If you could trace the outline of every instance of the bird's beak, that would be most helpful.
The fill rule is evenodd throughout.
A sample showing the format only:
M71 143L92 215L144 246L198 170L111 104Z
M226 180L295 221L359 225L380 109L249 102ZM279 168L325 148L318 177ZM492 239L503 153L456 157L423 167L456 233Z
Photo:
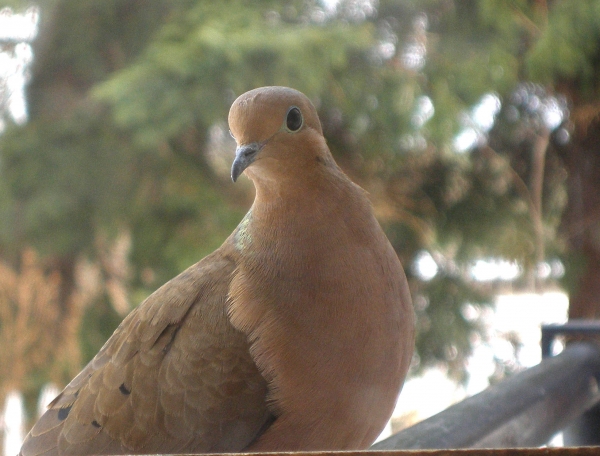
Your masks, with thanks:
M236 152L236 156L233 162L231 172L231 177L234 183L241 174L248 166L254 162L258 154L262 148L264 144L258 143L255 142L237 147Z

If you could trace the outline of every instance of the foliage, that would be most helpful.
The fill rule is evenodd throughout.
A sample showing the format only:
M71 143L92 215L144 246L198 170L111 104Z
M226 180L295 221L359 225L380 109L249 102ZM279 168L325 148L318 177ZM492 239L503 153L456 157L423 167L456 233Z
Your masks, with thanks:
M81 359L77 336L80 320L80 314L87 295L73 293L66 304L60 301L61 276L55 271L47 272L44 266L31 249L26 249L22 255L19 267L15 269L4 263L0 263L0 340L4 348L0 356L0 376L2 383L0 390L0 398L4 398L5 394L12 389L37 390L46 382L50 381L64 383L77 373L80 367Z

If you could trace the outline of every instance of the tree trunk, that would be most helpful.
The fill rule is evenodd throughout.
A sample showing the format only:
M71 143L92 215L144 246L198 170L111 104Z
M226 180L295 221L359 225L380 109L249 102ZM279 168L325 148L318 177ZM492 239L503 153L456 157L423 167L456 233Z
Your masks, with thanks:
M590 122L578 121L576 110L574 116L577 128L571 143L566 149L563 157L568 171L568 205L563 217L562 226L572 258L578 259L570 265L572 277L566 276L570 295L569 318L600 318L600 123L597 119Z

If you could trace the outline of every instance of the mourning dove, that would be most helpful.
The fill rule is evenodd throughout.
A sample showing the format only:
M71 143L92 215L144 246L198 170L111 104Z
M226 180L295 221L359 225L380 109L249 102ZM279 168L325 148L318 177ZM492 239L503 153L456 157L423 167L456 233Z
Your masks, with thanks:
M23 456L38 455L260 451L341 450L366 449L380 433L391 415L411 359L414 342L414 317L406 280L399 260L375 218L367 194L338 168L325 142L317 112L306 96L290 88L265 87L242 94L232 105L229 115L230 130L238 145L231 172L234 181L244 172L253 182L257 192L251 209L221 247L162 286L129 314L91 362L78 374L52 403L27 436L20 452Z

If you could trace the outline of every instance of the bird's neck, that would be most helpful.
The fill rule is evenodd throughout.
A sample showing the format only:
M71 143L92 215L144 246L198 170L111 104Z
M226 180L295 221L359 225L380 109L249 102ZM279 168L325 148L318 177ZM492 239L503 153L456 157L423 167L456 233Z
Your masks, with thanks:
M304 180L302 185L290 186L269 186L262 182L256 182L256 196L253 206L235 232L234 241L239 252L249 258L255 258L259 252L278 250L294 251L305 243L313 245L322 244L324 248L336 239L330 239L332 232L330 226L338 226L341 230L362 231L362 223L373 224L370 205L364 191L350 181L340 170L336 170L336 175L306 176L311 182ZM352 214L347 213L352 209Z
M255 180L256 194L252 210L254 218L258 223L277 226L304 217L307 224L315 223L333 207L337 206L338 202L349 196L352 197L352 184L338 169L335 176L330 170L317 169L312 172L299 175L281 177L273 181L267 181Z
M313 205L310 201L314 198L321 200L328 197L334 197L356 187L335 163L329 153L324 153L311 160L301 160L292 167L282 167L278 169L278 163L272 163L268 169L251 169L247 171L255 186L256 192L255 205L267 207L273 204L285 204L289 203L297 206L303 202Z

